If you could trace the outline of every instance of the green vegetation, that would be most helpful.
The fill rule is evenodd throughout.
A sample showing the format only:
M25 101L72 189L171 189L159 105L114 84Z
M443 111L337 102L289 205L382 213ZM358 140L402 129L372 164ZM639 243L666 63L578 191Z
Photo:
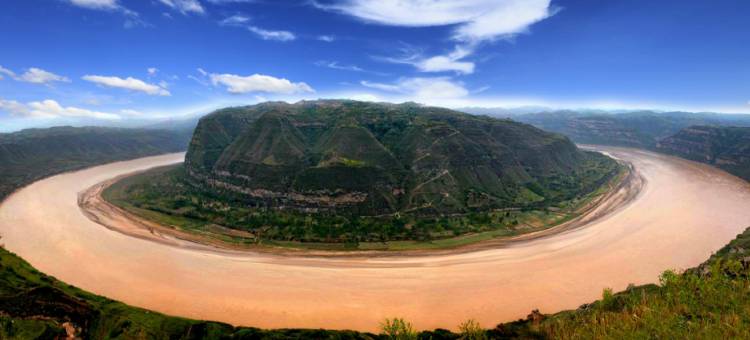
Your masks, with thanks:
M381 325L382 332L388 339L399 340L414 340L418 339L418 332L414 330L413 326L408 322L403 319L399 318L392 319L386 319Z
M535 322L528 320L501 326L510 334L541 338L570 339L699 339L750 338L750 269L747 262L721 260L714 262L706 273L691 271L680 274L670 271L665 272L660 279L660 284L629 288L626 292L612 295L611 290L604 290L603 299L574 311L558 313Z
M725 127L693 126L684 129L671 137L661 140L657 146L659 151L679 156L688 159L713 165L744 179L750 180L750 127Z
M481 240L533 231L560 223L576 216L582 206L623 170L615 161L600 154L580 151L568 139L523 124L412 104L391 105L349 101L313 101L294 104L272 103L220 110L201 119L193 137L184 168L147 173L118 183L105 192L105 198L135 214L181 229L206 234L229 242L325 249L390 249L394 250L453 247Z
M185 150L188 141L184 133L180 131L91 127L74 128L70 127L56 127L47 129L29 129L13 133L0 134L0 196L5 196L21 186L50 175L104 163Z
M494 238L521 234L554 226L578 216L591 200L607 192L609 185L619 182L618 170L624 176L624 169L605 157L592 157L585 162L586 171L582 177L585 181L581 186L587 188L586 195L569 197L553 206L514 208L430 217L411 214L378 216L350 216L320 212L316 213L276 210L253 206L244 196L231 193L221 194L192 185L182 166L164 167L126 178L107 188L102 195L106 200L136 215L180 230L189 231L233 244L262 245L328 250L401 250L451 248ZM606 172L608 177L598 177Z
M551 206L596 189L588 186L603 183L615 172L615 162L599 155L582 152L565 137L543 131L525 124L408 103L400 105L351 101L322 100L300 102L295 104L269 103L220 110L206 116L198 124L187 155L185 177L191 185L219 196L242 195L247 205L271 211L277 210L320 213L346 217L356 216L410 215L436 217L511 208L534 208Z

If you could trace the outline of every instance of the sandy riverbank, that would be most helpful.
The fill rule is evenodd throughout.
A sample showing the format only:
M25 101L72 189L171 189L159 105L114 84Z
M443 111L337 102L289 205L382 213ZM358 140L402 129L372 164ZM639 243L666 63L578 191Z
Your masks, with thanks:
M628 168L621 178L613 179L607 192L592 199L586 204L577 209L579 216L557 225L510 237L503 237L462 245L458 247L401 251L384 250L356 251L318 251L308 249L259 245L243 245L222 241L214 237L177 229L154 222L132 213L109 202L102 197L103 192L110 186L126 177L132 176L140 172L125 174L97 184L79 194L78 203L83 213L93 221L112 230L134 237L173 246L207 251L211 250L222 253L238 253L242 251L258 252L292 256L346 257L401 256L419 256L462 253L488 249L494 249L512 244L551 236L557 233L585 226L616 211L625 207L637 197L645 183L639 172L628 163Z
M599 297L604 286L622 290L630 283L656 282L659 272L669 268L686 268L700 263L750 225L750 185L717 169L680 159L632 149L604 148L607 152L632 164L646 182L638 195L626 205L577 228L496 247L465 252L433 254L429 256L347 257L298 257L268 253L220 252L200 246L175 246L134 237L102 227L88 218L78 207L79 193L101 182L135 171L180 161L181 154L145 158L101 166L48 178L21 189L0 205L0 234L6 247L42 271L81 288L135 305L175 315L262 327L290 327L376 329L382 318L400 316L411 320L419 328L452 327L471 317L486 326L524 316L534 307L546 312L572 308Z

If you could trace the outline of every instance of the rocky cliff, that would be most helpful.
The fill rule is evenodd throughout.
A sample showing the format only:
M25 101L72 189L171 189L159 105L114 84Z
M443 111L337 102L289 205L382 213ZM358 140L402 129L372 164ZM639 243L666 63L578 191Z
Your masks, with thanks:
M682 130L673 136L666 138L659 142L657 146L657 150L685 158L710 164L716 166L745 179L750 180L750 128L740 127L724 127L694 126Z

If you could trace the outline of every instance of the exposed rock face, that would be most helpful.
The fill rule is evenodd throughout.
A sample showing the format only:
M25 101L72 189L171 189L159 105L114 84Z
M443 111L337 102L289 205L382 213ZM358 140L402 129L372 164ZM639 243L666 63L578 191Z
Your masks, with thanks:
M659 142L657 146L658 150L685 158L714 165L740 177L750 180L750 128L738 127L724 127L694 126L682 130L674 136L666 138Z
M406 104L395 105L347 101L305 101L294 104L272 103L219 110L203 118L196 129L186 160L187 173L194 182L202 186L239 193L270 207L303 210L341 210L366 215L392 214L398 212L427 214L459 212L530 204L552 196L568 183L574 183L582 162L588 155L578 150L567 138L516 122L466 114L445 109Z

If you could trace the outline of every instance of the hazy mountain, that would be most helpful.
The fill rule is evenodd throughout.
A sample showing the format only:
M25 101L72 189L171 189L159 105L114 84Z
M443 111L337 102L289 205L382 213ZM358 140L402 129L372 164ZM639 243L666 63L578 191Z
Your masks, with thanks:
M627 146L654 149L659 140L673 135L683 129L694 125L713 126L750 126L750 115L734 114L641 111L619 112L593 111L589 110L577 111L566 110L558 111L545 111L533 113L511 114L501 111L494 112L470 110L467 112L487 114L498 117L509 117L515 120L533 125L542 129L563 134L578 143Z

